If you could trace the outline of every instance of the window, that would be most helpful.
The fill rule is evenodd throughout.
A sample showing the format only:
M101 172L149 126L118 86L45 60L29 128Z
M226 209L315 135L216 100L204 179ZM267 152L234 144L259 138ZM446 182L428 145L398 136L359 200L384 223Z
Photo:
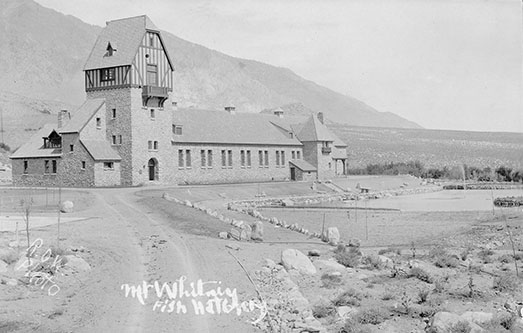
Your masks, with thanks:
M293 151L291 153L292 159L295 159L296 158L295 153L297 152Z
M189 168L191 167L191 150L186 150L186 167Z
M116 135L112 135L112 145L116 145L117 143L117 139Z
M44 163L44 173L47 174L49 173L49 162L50 162L49 160L45 160Z
M153 47L154 45L154 37L155 36L151 35L149 37L149 46Z
M231 167L232 167L233 163L232 158L233 157L232 150L228 150L228 166Z
M153 148L154 150L158 150L158 145L159 147L158 142L159 141L154 141L153 144Z
M251 167L251 151L249 150L246 151L247 157L247 167Z
M264 158L265 166L268 167L269 165L269 157L267 149L265 152L264 150Z
M205 168L207 164L206 163L206 152L205 150L201 150L201 167Z
M245 167L245 152L246 151L242 150L240 152L240 157L241 167Z
M28 173L28 161L24 161L23 170L24 168L23 173L26 174Z
M74 150L74 145L72 144L70 144L70 152L73 152Z
M281 155L280 153L281 159L281 165L282 167L285 166L285 151L281 151Z
M112 119L114 119L116 118L116 108L113 108L112 111L112 115L111 113Z
M98 117L96 119L96 125L97 129L100 129L101 127L101 119L102 118Z
M56 160L52 160L52 173L55 174L57 173L57 162Z
M183 168L185 163L184 162L184 157L183 150L179 149L181 150L178 150L178 166L179 168Z
M226 167L226 150L221 150L221 161L222 167Z
M147 80L147 85L153 86L157 86L158 85L157 78L157 66L153 64L147 64L147 74L146 78Z
M86 162L84 161L82 161L82 169L85 170L86 168Z
M213 157L212 150L208 150L208 154L207 159L208 167L212 167L213 159Z
M297 151L296 154L296 158L299 159L301 158L300 155L301 154L300 151Z
M113 68L106 68L101 70L101 80L102 82L107 81L114 81L115 79L115 69Z
M155 118L155 110L154 109L150 109L150 118L153 119Z
M119 135L118 138L118 142L121 146L122 142L122 135Z
M278 151L276 151L276 166L278 167L280 164L280 152Z
M114 168L114 162L104 162L103 165L104 169L109 170L113 170Z
M173 133L176 135L182 135L182 126L180 125L172 125Z
M263 151L261 150L258 151L259 155L259 165L260 167L263 166L264 162L263 164Z

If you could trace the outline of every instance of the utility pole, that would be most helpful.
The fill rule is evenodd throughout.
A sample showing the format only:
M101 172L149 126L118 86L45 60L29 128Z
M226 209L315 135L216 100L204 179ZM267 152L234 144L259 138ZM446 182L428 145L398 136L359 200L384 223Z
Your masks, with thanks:
M0 125L1 139L1 143L3 144L5 143L4 138L4 132L3 115L3 109L0 105Z

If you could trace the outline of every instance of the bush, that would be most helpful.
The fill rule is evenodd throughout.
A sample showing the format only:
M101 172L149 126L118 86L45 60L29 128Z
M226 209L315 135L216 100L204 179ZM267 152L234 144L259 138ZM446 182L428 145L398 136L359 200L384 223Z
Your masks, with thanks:
M316 318L324 318L335 315L336 313L336 308L330 303L321 303L313 306L312 311L313 316Z
M388 248L379 250L378 254L381 255L383 255L389 253L393 253L399 256L401 255L401 250L400 248L396 248L390 247Z
M342 333L343 332L350 333L370 333L373 331L369 328L371 327L364 326L352 318L348 318L345 322Z
M508 331L512 330L514 325L518 318L516 314L513 314L505 312L502 312L495 315L490 322L486 324L484 328L489 332L502 331Z
M430 290L428 289L422 289L418 291L419 304L425 303L427 300L430 294Z
M520 286L520 282L519 280L515 275L511 274L506 274L495 278L494 281L493 288L498 291L503 292L514 292L518 290Z
M343 250L338 250L339 248L336 251L334 256L338 263L339 263L344 266L349 267L355 267L360 263L360 259L362 255L358 248L351 247L347 249L343 247Z
M501 256L497 259L502 263L510 263L514 261L514 259L513 255L505 254Z
M449 277L447 276L443 277L445 278L440 278L435 281L434 282L434 292L437 293L442 293L445 291L446 287L446 285L448 282Z
M431 248L428 255L432 258L436 258L444 256L447 256L448 254L445 248L444 248L440 246L436 246L436 247Z
M443 255L445 256L440 256L435 259L434 265L441 268L447 268L445 267L455 268L459 266L459 262L457 258L453 256L447 255Z
M361 324L368 324L377 325L385 321L388 317L387 313L383 310L379 308L375 307L371 308L366 308L361 310L356 316L357 321Z
M368 268L372 270L375 269L379 270L383 268L384 268L385 265L384 264L378 256L372 255L367 255L369 256L364 256L362 259L362 263L367 266L368 266Z
M490 263L494 260L492 260L492 256L494 253L495 252L489 249L485 249L478 252L478 257L485 263Z
M451 333L470 333L472 329L467 321L463 320L465 321L460 321L450 326L449 331Z
M359 292L352 288L351 288L346 291L340 294L333 300L333 304L336 306L359 306L361 301L363 297L362 296Z
M325 273L321 276L321 280L323 284L322 286L329 289L334 288L342 284L342 277L337 275L333 275L326 273Z
M2 142L1 144L0 142L0 149L2 149L8 152L11 152L11 150L10 146Z
M384 300L391 300L395 298L395 294L394 293L390 291L386 291L382 296L381 299Z
M463 259L463 261L467 260L468 257L472 251L472 247L468 247L462 251L460 255L462 261Z
M414 267L410 270L409 275L409 277L414 277L424 282L428 283L432 283L433 279L430 275L429 273L428 273L424 270L418 267Z

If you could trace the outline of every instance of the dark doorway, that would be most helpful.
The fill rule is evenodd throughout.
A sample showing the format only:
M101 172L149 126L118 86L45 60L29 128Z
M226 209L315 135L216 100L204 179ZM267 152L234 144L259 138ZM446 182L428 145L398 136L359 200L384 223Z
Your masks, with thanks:
M291 167L290 170L291 176L291 180L294 181L296 180L296 171L294 167Z
M148 163L149 176L149 180L151 181L158 180L157 169L158 164L156 160L157 159L151 158Z

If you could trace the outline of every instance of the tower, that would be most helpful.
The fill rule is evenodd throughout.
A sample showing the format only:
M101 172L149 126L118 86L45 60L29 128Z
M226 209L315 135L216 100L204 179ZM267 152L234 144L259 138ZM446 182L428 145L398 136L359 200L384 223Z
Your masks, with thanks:
M121 183L126 186L139 185L153 181L166 181L170 178L168 165L170 157L172 118L172 104L169 99L173 88L173 67L159 30L146 15L117 20L109 21L98 37L84 68L85 78L85 87L88 99L104 98L106 107L105 119L100 119L104 124L106 138L121 157Z

